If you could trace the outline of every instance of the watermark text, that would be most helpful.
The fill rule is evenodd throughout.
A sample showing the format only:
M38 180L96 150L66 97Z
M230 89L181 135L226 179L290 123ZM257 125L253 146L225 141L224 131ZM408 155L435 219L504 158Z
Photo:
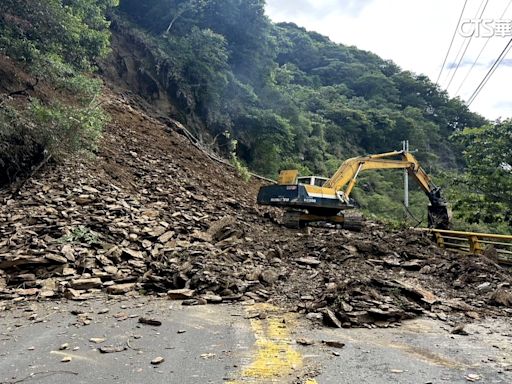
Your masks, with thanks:
M469 38L473 37L480 38L505 37L512 37L512 19L464 19L459 26L459 34L464 37Z

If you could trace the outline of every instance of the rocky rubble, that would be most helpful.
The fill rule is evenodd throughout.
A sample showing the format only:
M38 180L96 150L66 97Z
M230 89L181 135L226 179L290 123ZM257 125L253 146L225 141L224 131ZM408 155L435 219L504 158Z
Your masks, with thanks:
M424 315L446 320L458 317L473 319L488 315L512 315L511 272L483 257L454 255L437 249L425 235L413 231L389 232L379 225L368 223L362 234L314 227L302 232L282 228L268 220L268 212L253 205L259 183L245 184L230 170L210 159L181 136L131 105L124 96L110 95L107 105L113 119L95 159L75 159L48 168L27 183L17 197L3 191L3 204L0 210L0 300L48 299L62 297L72 300L86 300L103 292L110 295L160 293L189 305L240 301L272 301L336 327L365 326L390 326L402 320Z

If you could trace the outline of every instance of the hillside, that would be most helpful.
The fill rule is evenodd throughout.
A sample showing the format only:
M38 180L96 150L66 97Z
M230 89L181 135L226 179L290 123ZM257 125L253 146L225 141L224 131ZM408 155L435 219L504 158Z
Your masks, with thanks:
M51 0L48 4L8 0L0 5L0 34L2 67L0 113L0 185L22 183L25 177L46 163L63 161L68 155L96 152L99 138L110 117L104 111L101 104L102 82L106 81L142 97L154 110L160 121L174 119L185 125L203 146L232 162L244 178L250 170L274 179L283 168L298 168L303 175L313 174L331 175L344 159L352 156L398 149L402 139L408 139L422 164L446 190L458 217L457 228L505 232L512 222L510 203L508 141L498 144L497 132L506 139L512 126L508 121L492 123L473 113L459 99L452 99L426 77L405 71L369 52L334 43L325 37L292 24L272 24L264 14L264 1L178 0L174 1L152 0L147 2L107 0L89 2ZM396 225L426 223L425 206L428 200L416 185L411 188L412 220L404 220L401 171L363 173L353 194L366 216ZM482 152L479 141L495 143ZM13 66L20 72L11 77Z
M180 119L199 118L205 130L214 136L230 128L240 142L237 154L252 168L273 177L283 165L295 164L314 172L332 172L341 160L356 154L388 151L408 137L419 150L423 161L454 168L461 160L460 148L450 144L448 138L455 130L484 125L484 118L470 112L459 100L449 99L446 93L432 83L427 77L404 71L392 62L386 61L371 53L334 43L325 37L292 24L272 24L264 15L262 2L208 1L204 6L189 10L173 24L172 31L165 33L169 11L165 2L153 1L141 6L138 2L124 1L114 21L114 30L125 36L133 36L153 56L151 61L140 63L144 73L151 73L167 87L170 95L180 95L188 110ZM194 120L182 122L193 126Z
M400 148L401 140L408 139L424 166L436 177L449 173L451 178L464 166L463 147L450 136L468 127L479 127L486 123L485 119L471 112L460 100L452 99L425 76L405 71L392 62L383 60L374 54L332 42L326 37L291 24L273 24L264 15L263 2L207 1L194 8L187 8L188 2L176 2L176 8L169 9L166 2L154 1L142 5L134 1L125 1L113 17L114 53L116 58L107 71L110 76L114 71L141 91L149 102L158 105L163 101L164 111L188 126L208 146L227 157L235 156L250 169L269 177L275 177L280 169L297 168L304 174L331 175L344 159L364 154L386 152ZM389 172L363 175L360 184L366 187L356 191L356 199L366 213L381 219L403 220L404 213L401 196L401 172ZM412 213L425 222L425 196L413 184L412 197ZM174 12L180 15L167 33L169 17ZM126 55L127 47L136 47L134 55ZM457 191L450 191L451 197L457 198Z

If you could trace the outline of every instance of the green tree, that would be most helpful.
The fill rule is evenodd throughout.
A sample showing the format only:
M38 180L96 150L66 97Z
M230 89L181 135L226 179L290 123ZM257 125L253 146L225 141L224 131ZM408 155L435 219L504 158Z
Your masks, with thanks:
M207 4L208 0L190 0L175 4L176 8L172 11L173 13L172 17L163 35L169 34L176 21L188 12L194 10L195 12L203 10Z
M108 53L110 42L109 22L105 18L105 11L117 4L118 0L48 0L43 2L27 0L5 0L0 3L0 40L4 53L17 60L31 64L45 56L57 55L62 61L81 69L87 69L93 60Z
M505 223L512 228L512 120L502 122L478 128L467 129L454 136L465 146L464 157L467 164L467 173L462 177L465 187L459 197L456 207L459 213L471 223L477 223L494 224Z

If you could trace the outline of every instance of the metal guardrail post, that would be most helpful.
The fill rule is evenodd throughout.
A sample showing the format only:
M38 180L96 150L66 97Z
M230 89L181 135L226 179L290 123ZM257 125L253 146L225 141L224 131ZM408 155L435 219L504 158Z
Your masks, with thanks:
M478 236L469 236L468 238L470 246L470 252L474 254L483 254L485 250L481 243L480 244Z
M441 233L436 232L435 235L437 244L440 248L444 249L445 247L444 239Z

